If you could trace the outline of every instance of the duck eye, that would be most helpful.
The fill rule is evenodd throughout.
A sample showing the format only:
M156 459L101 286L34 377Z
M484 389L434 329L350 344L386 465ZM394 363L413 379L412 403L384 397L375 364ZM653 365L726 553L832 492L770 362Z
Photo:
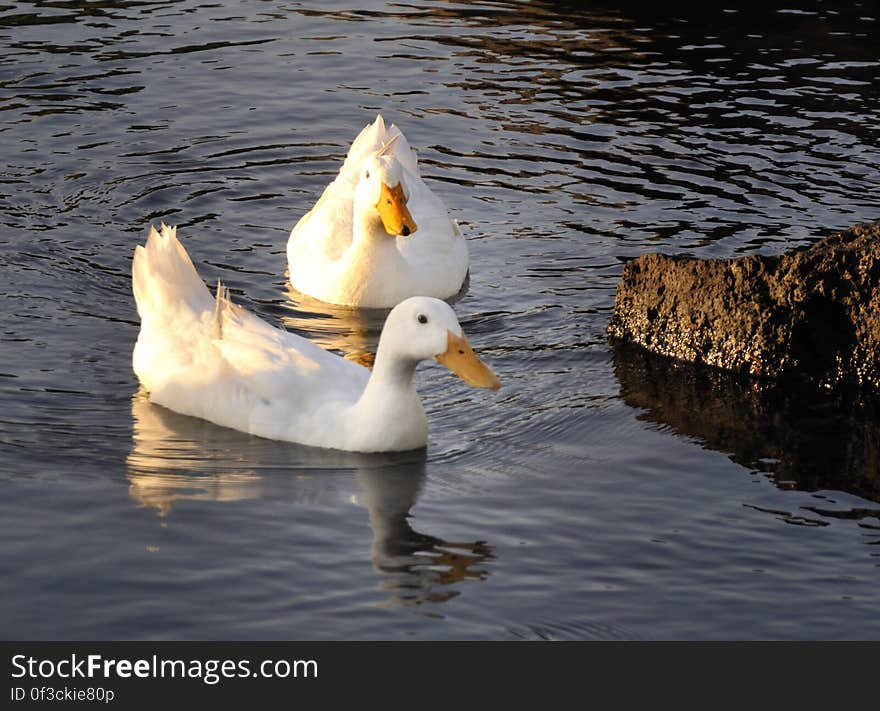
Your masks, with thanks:
M369 179L370 178L370 174L368 170L365 173L365 178Z
M420 324L424 324L428 322L428 318L423 314L419 314L418 317L418 321Z

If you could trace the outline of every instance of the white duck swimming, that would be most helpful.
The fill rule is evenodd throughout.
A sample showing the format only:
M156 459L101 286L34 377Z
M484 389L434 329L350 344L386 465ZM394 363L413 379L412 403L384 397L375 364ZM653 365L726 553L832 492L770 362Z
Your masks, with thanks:
M444 205L420 177L416 155L399 129L393 125L387 129L380 114L374 122L365 127L352 144L337 177L327 186L315 206L297 222L289 237L287 251L290 281L298 291L330 303L372 308L390 307L409 297L418 295L448 298L460 292L468 270L468 252L464 237L450 218Z
M358 451L389 451L421 448L427 441L427 419L412 379L417 363L434 357L472 386L497 389L501 382L470 348L451 306L437 299L422 297L409 298L390 311L381 334L373 371L327 351L299 336L272 326L230 301L223 286L213 298L176 236L176 229L162 225L160 233L152 227L145 247L136 247L133 264L133 289L142 326L133 353L133 368L153 402L178 412L263 437L328 448Z

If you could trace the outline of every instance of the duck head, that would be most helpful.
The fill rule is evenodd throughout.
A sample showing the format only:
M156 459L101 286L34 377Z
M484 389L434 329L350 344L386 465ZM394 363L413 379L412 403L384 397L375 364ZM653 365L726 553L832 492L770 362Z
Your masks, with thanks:
M360 214L367 215L380 222L386 233L391 236L408 236L416 232L417 226L407 206L410 195L405 182L404 171L399 161L393 155L382 152L391 146L390 142L383 150L367 159L362 165L355 190L355 211Z
M387 317L380 343L380 351L389 348L400 358L416 362L434 358L471 386L496 390L500 388L500 380L492 371L474 352L467 340L452 308L445 301L428 297L410 297L393 308Z

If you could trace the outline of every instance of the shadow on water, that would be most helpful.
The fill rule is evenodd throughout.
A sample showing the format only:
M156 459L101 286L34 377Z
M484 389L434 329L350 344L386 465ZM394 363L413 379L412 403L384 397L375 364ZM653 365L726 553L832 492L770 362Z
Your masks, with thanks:
M260 499L308 503L320 500L327 490L327 478L342 475L348 483L353 472L360 492L348 498L366 506L373 535L371 558L375 570L381 575L380 588L389 595L386 606L442 602L461 594L455 585L465 580L484 580L489 574L483 564L494 558L491 547L482 541L452 542L416 530L410 525L411 511L421 492L426 476L426 450L370 455L305 447L246 435L202 420L181 415L150 403L142 392L131 398L134 424L133 446L128 458L129 495L136 503L156 510L160 518L167 519L177 501L192 500L222 503Z
M795 388L765 385L722 371L669 360L632 347L618 346L614 352L614 371L620 385L621 398L630 406L644 410L638 419L670 427L678 434L698 438L709 448L730 454L732 460L748 468L768 473L779 488L809 491L830 490L844 491L880 503L880 422L877 402L854 394L831 394ZM842 515L816 509L817 514Z

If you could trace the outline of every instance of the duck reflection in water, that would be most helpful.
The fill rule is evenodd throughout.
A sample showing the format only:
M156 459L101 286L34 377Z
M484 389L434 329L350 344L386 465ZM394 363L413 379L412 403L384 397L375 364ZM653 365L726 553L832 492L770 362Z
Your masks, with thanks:
M460 591L449 586L464 580L482 580L488 576L488 570L480 564L494 558L490 547L484 542L451 542L413 530L409 522L411 509L418 497L425 480L425 469L423 460L418 463L411 463L391 468L359 467L356 477L362 488L362 499L369 512L370 524L374 534L372 549L372 561L375 568L388 576L381 584L382 588L392 593L391 604L418 604L424 602L442 602L458 595Z
M281 320L284 327L310 340L323 348L341 353L345 358L372 369L379 338L389 309L362 309L326 303L297 291L287 282L287 300L284 305L286 312Z
M323 348L340 353L343 357L366 367L372 368L381 332L390 309L363 309L326 303L296 290L287 282L287 299L283 305L284 310L281 320L284 327L310 340ZM456 296L446 299L447 303L453 304L469 289L469 274L465 279L460 292Z
M426 450L384 454L362 454L318 449L254 437L173 412L149 402L142 391L132 397L133 447L128 457L129 496L137 503L157 511L165 526L175 503L184 500L220 502L265 499L312 502L330 493L337 502L339 477L354 472L359 489L342 498L366 506L373 535L371 558L375 570L383 576L379 587L391 595L385 606L443 602L461 594L456 584L468 580L484 580L489 574L484 564L494 558L491 548L482 541L452 542L414 530L410 524L411 513L426 479ZM328 477L333 477L333 488L326 487Z

